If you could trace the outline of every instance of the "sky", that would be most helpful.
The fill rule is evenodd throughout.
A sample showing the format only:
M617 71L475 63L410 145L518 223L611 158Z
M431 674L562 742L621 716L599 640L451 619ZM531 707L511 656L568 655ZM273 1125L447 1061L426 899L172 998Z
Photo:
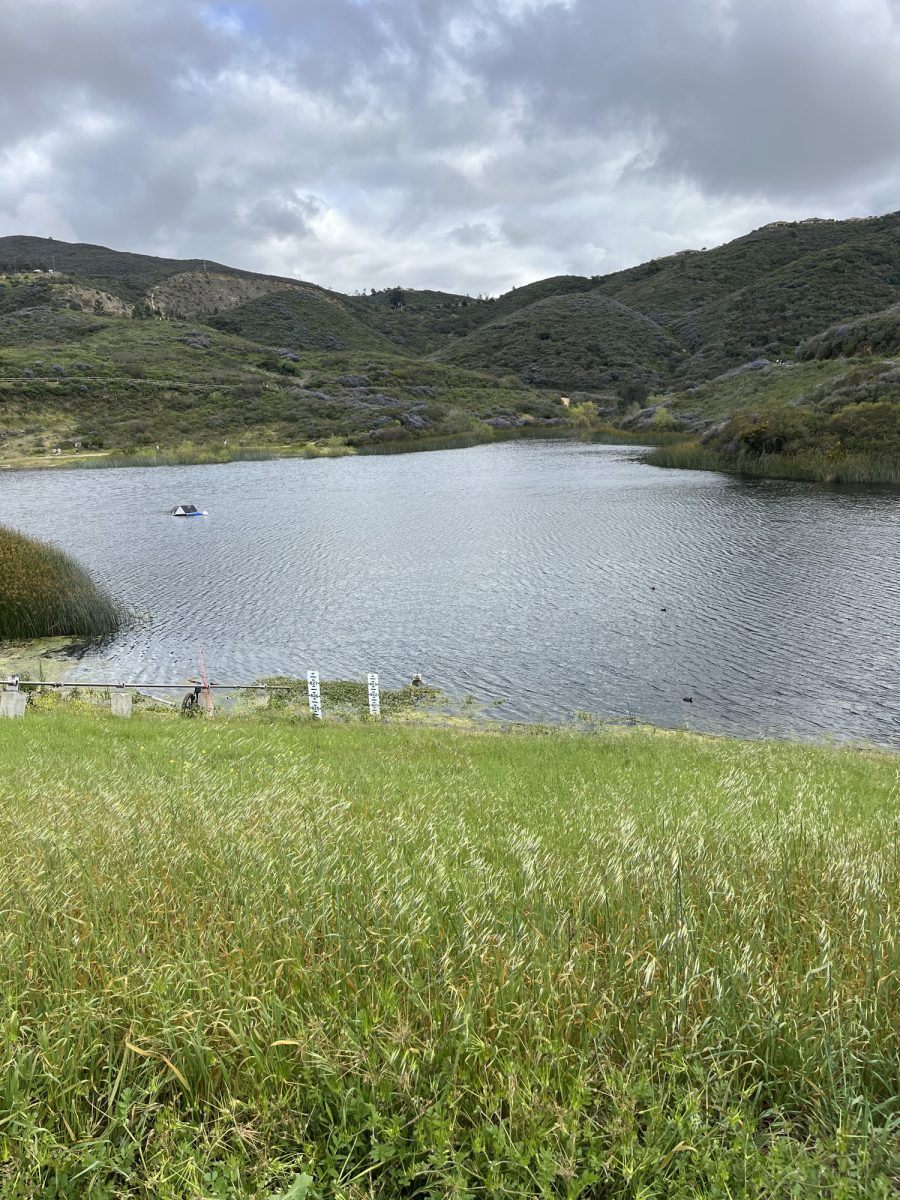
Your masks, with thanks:
M303 278L347 292L398 285L491 295L555 273L601 274L683 249L717 245L774 220L868 215L900 209L900 0L250 0L232 4L169 0L0 0L0 234L22 233L176 257L206 257L238 267Z

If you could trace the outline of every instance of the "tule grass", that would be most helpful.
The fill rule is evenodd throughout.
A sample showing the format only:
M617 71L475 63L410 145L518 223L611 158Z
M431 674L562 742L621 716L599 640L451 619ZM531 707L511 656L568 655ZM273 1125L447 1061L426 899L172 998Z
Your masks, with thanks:
M693 470L717 471L759 478L787 479L814 482L887 485L900 487L900 464L895 459L864 455L840 455L814 450L790 454L733 455L706 447L697 442L684 442L680 444L656 447L643 460L653 466Z
M5 1197L288 1198L536 1197L654 1200L821 1197L887 1200L897 1186L900 1061L898 758L884 754L629 731L587 737L566 732L490 735L381 724L343 725L269 717L195 722L71 715L52 708L0 726L4 1006L0 1106L0 1193Z
M84 568L58 549L0 525L0 641L62 636L104 636L116 632L122 625L123 613L116 603L94 583Z

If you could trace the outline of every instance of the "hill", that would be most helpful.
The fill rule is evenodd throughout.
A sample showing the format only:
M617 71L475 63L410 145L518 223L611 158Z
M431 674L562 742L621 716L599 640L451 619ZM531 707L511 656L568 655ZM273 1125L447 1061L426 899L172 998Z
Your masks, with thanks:
M541 280L492 299L396 287L348 297L299 280L248 272L201 260L175 260L30 237L0 237L0 422L9 447L79 435L123 449L184 434L213 441L225 429L269 444L334 435L358 444L400 437L478 435L540 422L567 423L558 393L577 392L600 413L615 414L652 391L658 394L646 413L628 416L641 429L651 418L712 440L719 434L694 413L714 394L720 422L746 408L745 383L734 382L748 363L793 364L816 358L843 359L850 374L855 354L888 357L900 347L900 213L862 220L777 222L715 249L684 252L601 277L567 275ZM304 388L311 374L325 377L320 413L311 418L312 403L293 426L279 407L285 389ZM887 407L889 427L898 398L887 369L852 391ZM379 395L378 371L352 355L405 364L405 386ZM835 452L833 441L813 413L809 450ZM784 380L775 371L761 374L754 387L773 388L764 402L780 403ZM829 412L829 397L792 395L788 406ZM360 390L336 382L357 374L370 378L370 395L360 408ZM168 388L157 383L154 403L144 395L167 362ZM834 393L831 408L851 409L846 393ZM207 432L184 414L202 410ZM65 396L68 409L53 409L50 400ZM73 397L72 364L82 373ZM210 392L225 397L206 411ZM66 415L81 397L78 420Z
M672 374L683 354L673 337L651 319L619 302L592 291L551 297L527 305L484 326L439 353L436 358L447 363L521 377L524 382L538 387L590 391L633 383L656 387Z
M211 269L215 272L240 277L272 280L276 285L297 281L264 276L200 259L180 260L113 250L106 247L83 243L67 243L52 239L15 235L0 238L0 273L15 273L35 269L71 274L98 284L133 303L145 300L149 288L173 276L187 272L198 273Z
M668 324L679 317L738 292L767 275L811 255L856 242L874 245L895 239L900 223L900 213L882 217L845 221L815 220L772 223L714 249L689 250L606 276L598 282L600 290L645 313L662 324Z
M766 275L738 291L674 321L671 326L677 338L693 353L677 375L684 382L697 382L763 355L780 358L796 355L798 344L837 320L887 306L900 299L900 236L895 236L893 249L850 244L811 254Z
M388 339L355 318L351 311L337 299L314 289L292 287L267 292L227 310L215 312L207 318L210 324L216 328L268 345L275 345L297 351L322 350L368 350L397 351Z
M653 450L648 461L661 466L734 471L749 475L832 481L900 484L900 363L873 355L863 359L836 358L774 363L761 360L748 369L735 369L708 383L680 392L653 397L654 405L625 419L626 428L680 428L692 436L684 444Z
M337 442L350 448L439 436L490 436L493 428L524 429L562 422L564 413L558 399L488 375L439 364L413 361L381 348L378 337L361 327L360 341L372 343L371 350L314 352L273 349L206 324L175 319L137 319L108 315L94 293L57 276L0 285L0 463L42 456L52 461L56 452L161 450L188 457L230 446L229 455L245 449L275 453L310 452L310 443ZM318 310L284 305L295 321ZM230 316L243 316L240 305Z
M806 340L798 349L798 356L801 360L843 357L861 355L887 355L900 354L900 305L892 305L886 309L847 321L843 321Z

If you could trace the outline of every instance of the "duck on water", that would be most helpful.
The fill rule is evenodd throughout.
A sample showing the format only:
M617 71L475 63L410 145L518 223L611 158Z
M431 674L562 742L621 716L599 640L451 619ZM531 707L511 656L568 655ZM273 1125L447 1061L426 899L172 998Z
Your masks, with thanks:
M198 510L194 504L180 504L171 510L171 515L179 517L199 517L208 515L205 510Z

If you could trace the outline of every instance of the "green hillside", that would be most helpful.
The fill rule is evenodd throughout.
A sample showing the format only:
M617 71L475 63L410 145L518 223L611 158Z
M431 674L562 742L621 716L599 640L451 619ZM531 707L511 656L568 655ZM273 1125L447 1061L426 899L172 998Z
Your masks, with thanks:
M324 352L277 350L197 322L125 319L67 308L68 284L44 282L0 289L0 464L37 456L53 462L54 452L123 451L145 448L184 452L243 447L285 453L307 451L309 443L337 439L352 446L477 433L490 438L494 427L513 429L563 422L564 412L557 399L513 382L504 386L494 377L440 364L417 362L385 351ZM22 298L12 294L23 288L31 302L26 310L2 311L3 297L12 307Z
M894 305L879 312L869 313L849 321L843 321L806 340L799 348L798 357L803 360L815 358L820 359L859 355L885 355L900 354L900 305Z
M798 392L774 369L744 379L747 364L792 366L816 358L845 362L834 378L856 378L849 354L885 359L900 350L900 213L861 220L775 223L715 249L688 251L601 277L566 275L543 279L493 299L394 287L348 297L300 281L243 271L205 261L168 259L28 237L0 237L0 422L7 460L61 439L122 450L187 438L205 445L237 436L268 446L302 445L334 436L359 444L439 436L491 436L491 430L567 423L558 393L572 392L596 404L581 409L580 424L594 412L614 416L652 391L662 398L628 419L632 425L684 428L728 458L735 446L749 464L742 430L721 445L702 411L713 406L720 426L745 409L767 405L806 409L802 453L842 455L855 440L844 428L837 448L831 423L837 408L867 424L864 441L872 447L872 423L888 431L879 456L888 455L896 394L889 371L872 364L847 391ZM369 360L405 372L404 387L382 387L379 365L369 371ZM887 405L885 422L854 405ZM369 382L356 388L338 382L357 375ZM298 403L297 390L324 393ZM311 390L309 379L320 374L325 382ZM747 389L760 393L748 406ZM438 363L446 374L433 382Z
M850 242L875 247L889 243L894 246L900 226L900 213L864 220L780 222L763 227L722 246L707 250L690 250L604 277L598 284L602 291L666 324L686 314L740 291L771 273L811 255L841 247Z
M428 356L489 323L549 297L590 290L594 286L591 280L580 276L558 276L517 288L497 298L474 297L427 290L391 288L347 300L359 319L380 332L396 346L409 353Z
M373 292L368 295L347 298L348 306L356 318L388 341L397 351L414 355L427 355L442 348L449 340L465 336L490 318L490 302L450 293L396 287Z
M517 375L532 386L575 390L596 390L635 381L654 387L671 375L682 356L678 346L670 335L650 319L618 302L594 292L551 297L530 305L485 326L440 352L439 359L456 365L492 371L500 375Z
M212 315L207 320L216 328L271 346L297 351L318 350L370 350L397 351L390 341L355 318L345 305L321 292L306 288L284 288L250 300L225 312Z
M760 356L779 357L794 356L799 342L837 321L900 301L900 238L894 249L853 245L817 252L768 274L760 280L723 299L709 304L671 324L677 338L693 352L679 374L686 381L699 381Z
M663 466L726 470L752 475L852 482L900 483L900 363L873 356L863 359L838 358L769 364L750 370L738 370L687 391L654 398L659 406L626 419L627 428L676 426L692 434L683 446L672 446L653 451L648 461Z
M188 271L214 271L241 276L255 274L205 260L180 260L118 251L90 244L68 243L50 239L14 235L0 238L0 273L13 272L36 268L71 274L96 283L134 303L144 299L148 288L172 276Z

